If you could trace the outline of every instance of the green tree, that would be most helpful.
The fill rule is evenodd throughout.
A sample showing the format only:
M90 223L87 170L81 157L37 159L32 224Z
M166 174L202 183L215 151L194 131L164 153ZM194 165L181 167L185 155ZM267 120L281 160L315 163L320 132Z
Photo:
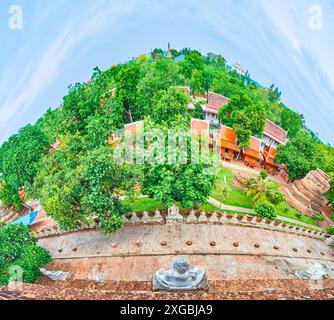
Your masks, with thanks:
M282 195L277 189L277 188L273 182L268 179L268 177L265 177L261 175L262 176L260 176L256 178L252 178L247 181L247 187L246 192L248 195L252 195L254 198L254 202L265 202L269 201L273 203L277 204L283 201L284 197L280 196Z
M293 111L285 108L281 114L281 122L282 128L288 132L288 136L291 138L295 137L300 131L303 127L303 122L301 116L297 113Z
M176 65L167 59L162 59L151 65L147 67L147 72L139 82L137 88L137 94L136 103L141 114L140 120L144 117L151 114L154 107L153 103L155 95L161 91L167 91L169 88L177 83L178 75L178 70Z
M51 258L45 249L38 246L37 243L37 238L31 235L29 228L22 225L0 225L0 286L6 286L13 275L14 275L11 269L13 267L17 268L18 267L22 268L23 276L23 281L26 282L31 283L37 280L41 275L39 268L50 262Z
M126 165L117 165L113 158L113 149L106 144L88 151L85 145L83 137L77 136L62 137L65 145L51 157L45 157L32 189L30 190L32 197L40 200L47 213L65 230L76 229L81 223L90 223L95 218L100 219L101 227L105 232L113 232L122 227L122 216L130 209L122 205L120 195L124 192L131 193L132 187L137 184L140 176L137 169Z
M157 124L161 124L169 126L175 124L182 122L190 123L190 114L188 108L189 99L185 95L182 91L178 91L174 88L169 88L168 91L161 91L157 93L154 97L153 102L153 108L151 112L150 118Z
M33 126L29 125L21 129L20 129L18 133L12 136L1 146L0 153L0 169L2 185L0 193L0 198L4 205L14 205L18 210L21 202L19 199L18 194L18 190L26 184L31 184L33 181L39 167L40 160L42 159L42 156L48 153L49 147L48 139L38 125Z
M201 54L201 53L195 50L194 50L187 54L186 55L184 61L179 62L180 70L180 71L187 79L191 79L194 70L203 71L204 69L204 58Z
M202 108L203 107L201 106L205 104L205 101L200 101L195 104L195 110L193 110L192 117L196 119L204 120L204 113Z
M281 94L281 93L277 87L275 87L275 84L273 84L269 87L268 92L269 98L271 102L278 102L280 100Z
M241 147L245 147L249 146L250 137L251 135L261 137L264 129L265 121L266 117L264 105L256 103L253 103L252 99L244 91L240 91L239 93L233 96L228 104L220 108L218 113L218 117L222 124L233 127L237 135L239 144Z
M278 148L278 153L275 158L275 161L280 164L286 164L289 176L291 180L303 178L307 175L307 173L318 168L322 168L324 165L324 160L322 155L319 151L317 145L309 134L304 131L300 131L296 137L292 139L285 145L280 145Z
M210 155L203 149L198 161L192 161L192 154L194 154L195 150L199 150L199 141L193 140L193 145L191 142L192 137L184 132L183 138L186 142L186 148L181 148L178 144L172 150L176 156L174 161L168 161L172 151L169 147L167 138L165 138L165 145L156 147L161 151L156 156L156 161L145 162L142 166L143 175L144 177L142 189L143 193L158 201L162 201L165 207L171 207L174 203L179 202L183 208L194 208L206 203L209 196L213 190L216 179L216 171L219 165L219 160L212 155ZM168 127L160 126L158 127L167 134ZM154 123L145 127L149 130L155 127ZM183 128L188 127L183 124ZM179 128L182 129L182 123ZM180 134L177 138L180 139Z

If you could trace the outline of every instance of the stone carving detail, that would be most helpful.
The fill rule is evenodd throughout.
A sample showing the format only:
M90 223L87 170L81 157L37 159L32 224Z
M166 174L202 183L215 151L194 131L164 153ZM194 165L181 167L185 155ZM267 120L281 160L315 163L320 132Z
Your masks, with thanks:
M208 220L206 214L206 212L204 211L202 211L199 218L199 222L207 222Z
M163 219L159 210L156 210L153 218L153 221L159 223L163 221Z
M179 214L179 209L175 204L170 208L168 209L168 213L166 218L166 222L169 223L179 223L183 221L183 216Z
M228 222L227 216L226 212L224 213L222 213L221 216L219 220L220 223L224 223Z
M140 220L135 212L133 212L131 216L131 222L134 223L139 223L140 221Z
M153 282L154 289L157 290L172 291L183 290L187 291L190 290L194 290L207 289L208 287L205 271L203 269L195 267L191 267L186 259L182 257L179 257L174 261L172 270L161 270L157 271L154 275Z
M187 222L190 223L198 222L198 218L196 217L195 212L194 210L191 210L190 213L187 218Z
M46 269L42 268L40 268L40 272L45 276L54 281L64 281L70 278L71 274L69 272L55 271L47 271Z
M151 218L148 213L149 212L144 211L143 214L142 221L141 219L142 223L147 223L151 222Z
M326 205L327 201L324 195L330 188L330 181L328 175L319 169L307 173L309 174L306 177L300 180L295 181L287 187L282 189L286 196L287 202L296 209L301 212L307 215L312 216L316 212L320 213L324 205Z
M210 217L209 220L209 222L213 223L217 223L219 220L217 214L217 212L213 212Z

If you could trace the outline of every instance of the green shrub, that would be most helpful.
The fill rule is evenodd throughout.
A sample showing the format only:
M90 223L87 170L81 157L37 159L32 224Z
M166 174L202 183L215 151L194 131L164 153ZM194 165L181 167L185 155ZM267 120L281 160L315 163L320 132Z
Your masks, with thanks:
M303 215L301 213L297 213L295 214L298 219L301 219Z
M285 195L282 193L278 191L270 195L270 199L269 199L272 203L277 205L283 202L284 200L285 202Z
M315 216L316 220L321 221L321 222L325 220L325 218L320 214L316 213L315 215L314 213L314 218Z
M266 179L268 177L268 173L264 170L261 170L260 172L260 176L262 179Z
M327 233L333 235L334 235L334 227L327 227L326 230Z
M11 278L18 270L22 270L23 282L31 283L37 280L41 274L39 270L40 267L49 263L51 259L47 251L43 248L37 245L37 238L32 235L29 228L22 225L0 225L0 286L6 286Z
M272 204L266 202L264 203L258 203L255 207L255 211L257 215L258 216L264 218L271 219L269 220L274 220L277 216L275 208Z

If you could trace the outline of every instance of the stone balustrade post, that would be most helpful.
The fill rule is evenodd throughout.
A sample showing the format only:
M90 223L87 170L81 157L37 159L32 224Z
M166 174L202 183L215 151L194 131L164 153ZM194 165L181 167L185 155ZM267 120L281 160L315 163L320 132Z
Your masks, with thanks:
M186 221L189 223L194 223L198 222L198 218L196 217L194 209L193 211L192 209L187 217Z
M217 214L217 212L213 212L210 216L209 218L209 222L212 223L217 223L219 220Z
M207 215L206 217L206 212L203 210L200 214L199 221L200 223L207 222L208 220Z
M144 210L143 215L141 221L143 224L146 224L151 222L151 218L146 210L145 212Z
M131 223L135 224L136 223L140 223L140 219L138 217L136 212L133 212L131 216Z
M228 222L227 215L227 213L225 212L223 213L221 213L221 217L219 218L219 222L223 224Z
M154 215L153 220L154 222L159 223L163 222L163 219L159 210L156 210Z

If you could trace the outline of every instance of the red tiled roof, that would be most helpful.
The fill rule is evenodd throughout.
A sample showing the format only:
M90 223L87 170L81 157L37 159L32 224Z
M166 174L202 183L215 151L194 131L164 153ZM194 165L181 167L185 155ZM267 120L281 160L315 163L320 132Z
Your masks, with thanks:
M237 144L236 143L237 138L236 137L235 132L232 128L222 125L221 126L219 132L217 136L218 139L217 140L218 146L228 149L238 152L239 150L239 148Z
M136 122L125 125L125 134L128 135L133 135L139 132L143 127L143 121L139 121L137 122Z
M209 137L209 125L210 127L209 121L205 120L193 119L191 119L191 134L202 135L204 134L205 136Z
M222 95L216 93L210 92L209 93L208 98L207 107L210 108L218 110L221 106L228 104L229 100L228 98Z
M223 125L220 126L219 134L218 134L221 139L234 143L235 143L237 139L235 133L234 129Z
M287 132L277 125L271 121L270 120L266 120L265 127L263 134L268 136L281 144L285 144L286 142L286 140Z

